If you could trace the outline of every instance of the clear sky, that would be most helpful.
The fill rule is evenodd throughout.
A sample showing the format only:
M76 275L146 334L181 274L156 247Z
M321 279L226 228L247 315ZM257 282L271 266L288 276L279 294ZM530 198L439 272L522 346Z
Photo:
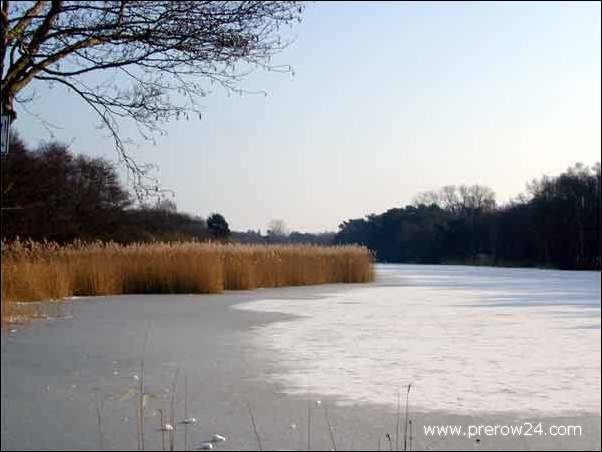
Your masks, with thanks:
M524 190L526 182L543 174L555 175L578 161L590 165L600 160L601 138L601 3L466 3L320 2L307 4L303 23L294 28L295 42L277 57L277 63L291 63L296 76L271 73L254 74L241 87L268 90L269 96L228 96L220 90L203 100L203 120L179 121L168 126L168 135L159 139L156 147L144 142L133 152L141 160L159 164L161 185L174 190L179 210L206 216L212 212L222 212L234 230L265 229L270 219L283 219L291 229L309 231L334 230L344 220L409 204L416 193L450 184L485 184L494 189L501 204ZM75 152L116 159L110 140L96 128L97 120L87 107L58 87L50 90L37 86L38 100L29 108L63 128L53 132L58 139L71 143ZM15 127L31 145L50 136L35 118L20 110Z

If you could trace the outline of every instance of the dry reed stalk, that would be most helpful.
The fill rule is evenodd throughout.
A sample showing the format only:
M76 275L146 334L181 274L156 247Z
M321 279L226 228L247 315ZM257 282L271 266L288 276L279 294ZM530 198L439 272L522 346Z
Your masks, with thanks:
M259 451L263 450L261 439L258 432L252 408L250 402L247 401L247 406L253 431L256 439Z
M40 301L58 299L75 295L89 296L119 294L170 293L219 293L225 290L245 290L257 288L332 283L369 282L374 279L372 254L367 248L356 246L277 245L252 245L193 242L164 242L122 245L100 242L88 243L76 242L63 246L47 242L2 242L2 320L10 319L14 314L15 302Z
M184 379L184 421L185 419L184 428L184 450L188 452L188 421L189 417L188 408L188 378L186 373Z
M393 444L391 436L389 433L386 433L385 436L388 442L389 446L389 451L392 452L393 450Z
M324 410L325 420L327 425L330 438L332 446L332 450L337 451L337 447L334 434L334 428L330 421L326 404L324 404Z
M411 383L408 385L406 397L405 418L404 442L404 451L408 450L407 449L407 442L408 428L408 424L409 418L408 420L409 412L409 395L411 388Z
M177 381L179 370L177 368L172 381L170 404L170 424L172 428L169 432L169 450L174 452L175 448L175 435L176 423L175 418L176 420L175 409L175 401Z
M160 418L160 429L161 437L162 451L165 451L165 423L164 418L163 411L160 407L157 411L158 411Z
M144 359L149 338L149 332L148 328L145 332L142 347L142 351L140 363L140 374L138 378L139 383L138 388L138 442L139 450L145 450L144 417L145 403L144 380L145 367L144 364Z
M401 394L399 390L397 392L397 397L396 418L396 422L395 443L395 450L399 452L399 444L400 424L400 419L401 415L400 413L401 407L400 403L401 398Z
M308 400L307 413L307 450L310 451L311 449L311 402L312 401Z
M104 450L103 443L103 439L102 418L102 412L103 408L102 404L102 400L99 392L96 392L96 412L97 416L98 440L99 450Z
M138 444L139 450L145 450L144 435L144 359L142 359L140 363L140 371L138 391Z

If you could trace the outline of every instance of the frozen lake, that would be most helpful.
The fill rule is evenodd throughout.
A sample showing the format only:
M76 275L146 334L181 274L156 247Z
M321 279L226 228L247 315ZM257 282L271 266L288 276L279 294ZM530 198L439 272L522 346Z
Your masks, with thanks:
M453 266L379 265L376 284L357 287L342 285L340 291L310 298L259 299L236 305L235 309L283 313L296 316L294 320L279 321L256 327L249 334L249 339L263 358L271 356L269 378L281 384L292 394L321 393L351 403L397 404L397 391L412 383L411 404L419 410L438 410L470 414L479 412L563 415L587 412L600 415L601 389L600 272L565 272L549 270L486 268Z
M411 382L410 414L416 428L415 449L482 450L600 450L600 273L460 267L379 265L377 281L371 284L310 286L231 292L213 295L136 295L93 297L58 305L58 316L50 320L1 329L1 450L136 450L139 378L144 361L145 436L147 449L162 450L159 410L168 413L174 393L176 419L184 419L186 411L198 420L187 432L178 424L175 449L193 449L217 433L229 439L219 450L258 450L258 444L249 423L249 406L253 408L264 450L308 450L308 406L312 406L311 449L330 450L332 440L324 418L326 407L334 424L338 450L369 450L385 444L385 434L395 432L397 392ZM431 438L420 433L423 426L435 424L508 424L517 420L583 426L583 437L482 437L479 443L464 437Z

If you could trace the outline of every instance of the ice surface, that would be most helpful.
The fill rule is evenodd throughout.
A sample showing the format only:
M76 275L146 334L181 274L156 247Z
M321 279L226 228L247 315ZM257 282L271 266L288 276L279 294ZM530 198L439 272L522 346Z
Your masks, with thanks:
M270 355L276 364L269 377L284 385L291 394L318 393L337 396L349 403L373 402L396 405L398 392L411 383L410 405L415 409L447 410L459 413L474 413L479 411L560 414L579 412L600 413L601 392L600 317L600 272L564 272L549 270L436 266L382 265L377 268L377 282L371 285L342 286L341 292L311 299L266 299L238 305L236 309L281 312L298 316L293 320L268 324L254 329L250 334L257 353Z

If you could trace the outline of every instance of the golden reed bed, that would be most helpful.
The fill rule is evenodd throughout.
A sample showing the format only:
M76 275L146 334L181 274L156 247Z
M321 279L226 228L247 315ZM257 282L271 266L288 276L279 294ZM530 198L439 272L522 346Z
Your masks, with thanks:
M195 293L200 294L219 293L225 290L240 290L257 288L334 283L367 282L373 280L373 256L367 248L356 246L273 245L253 245L180 242L120 245L113 243L78 243L62 246L52 243L18 242L2 242L1 305L3 321L15 319L27 309L18 309L31 301L54 300L76 295L85 296L118 294Z

